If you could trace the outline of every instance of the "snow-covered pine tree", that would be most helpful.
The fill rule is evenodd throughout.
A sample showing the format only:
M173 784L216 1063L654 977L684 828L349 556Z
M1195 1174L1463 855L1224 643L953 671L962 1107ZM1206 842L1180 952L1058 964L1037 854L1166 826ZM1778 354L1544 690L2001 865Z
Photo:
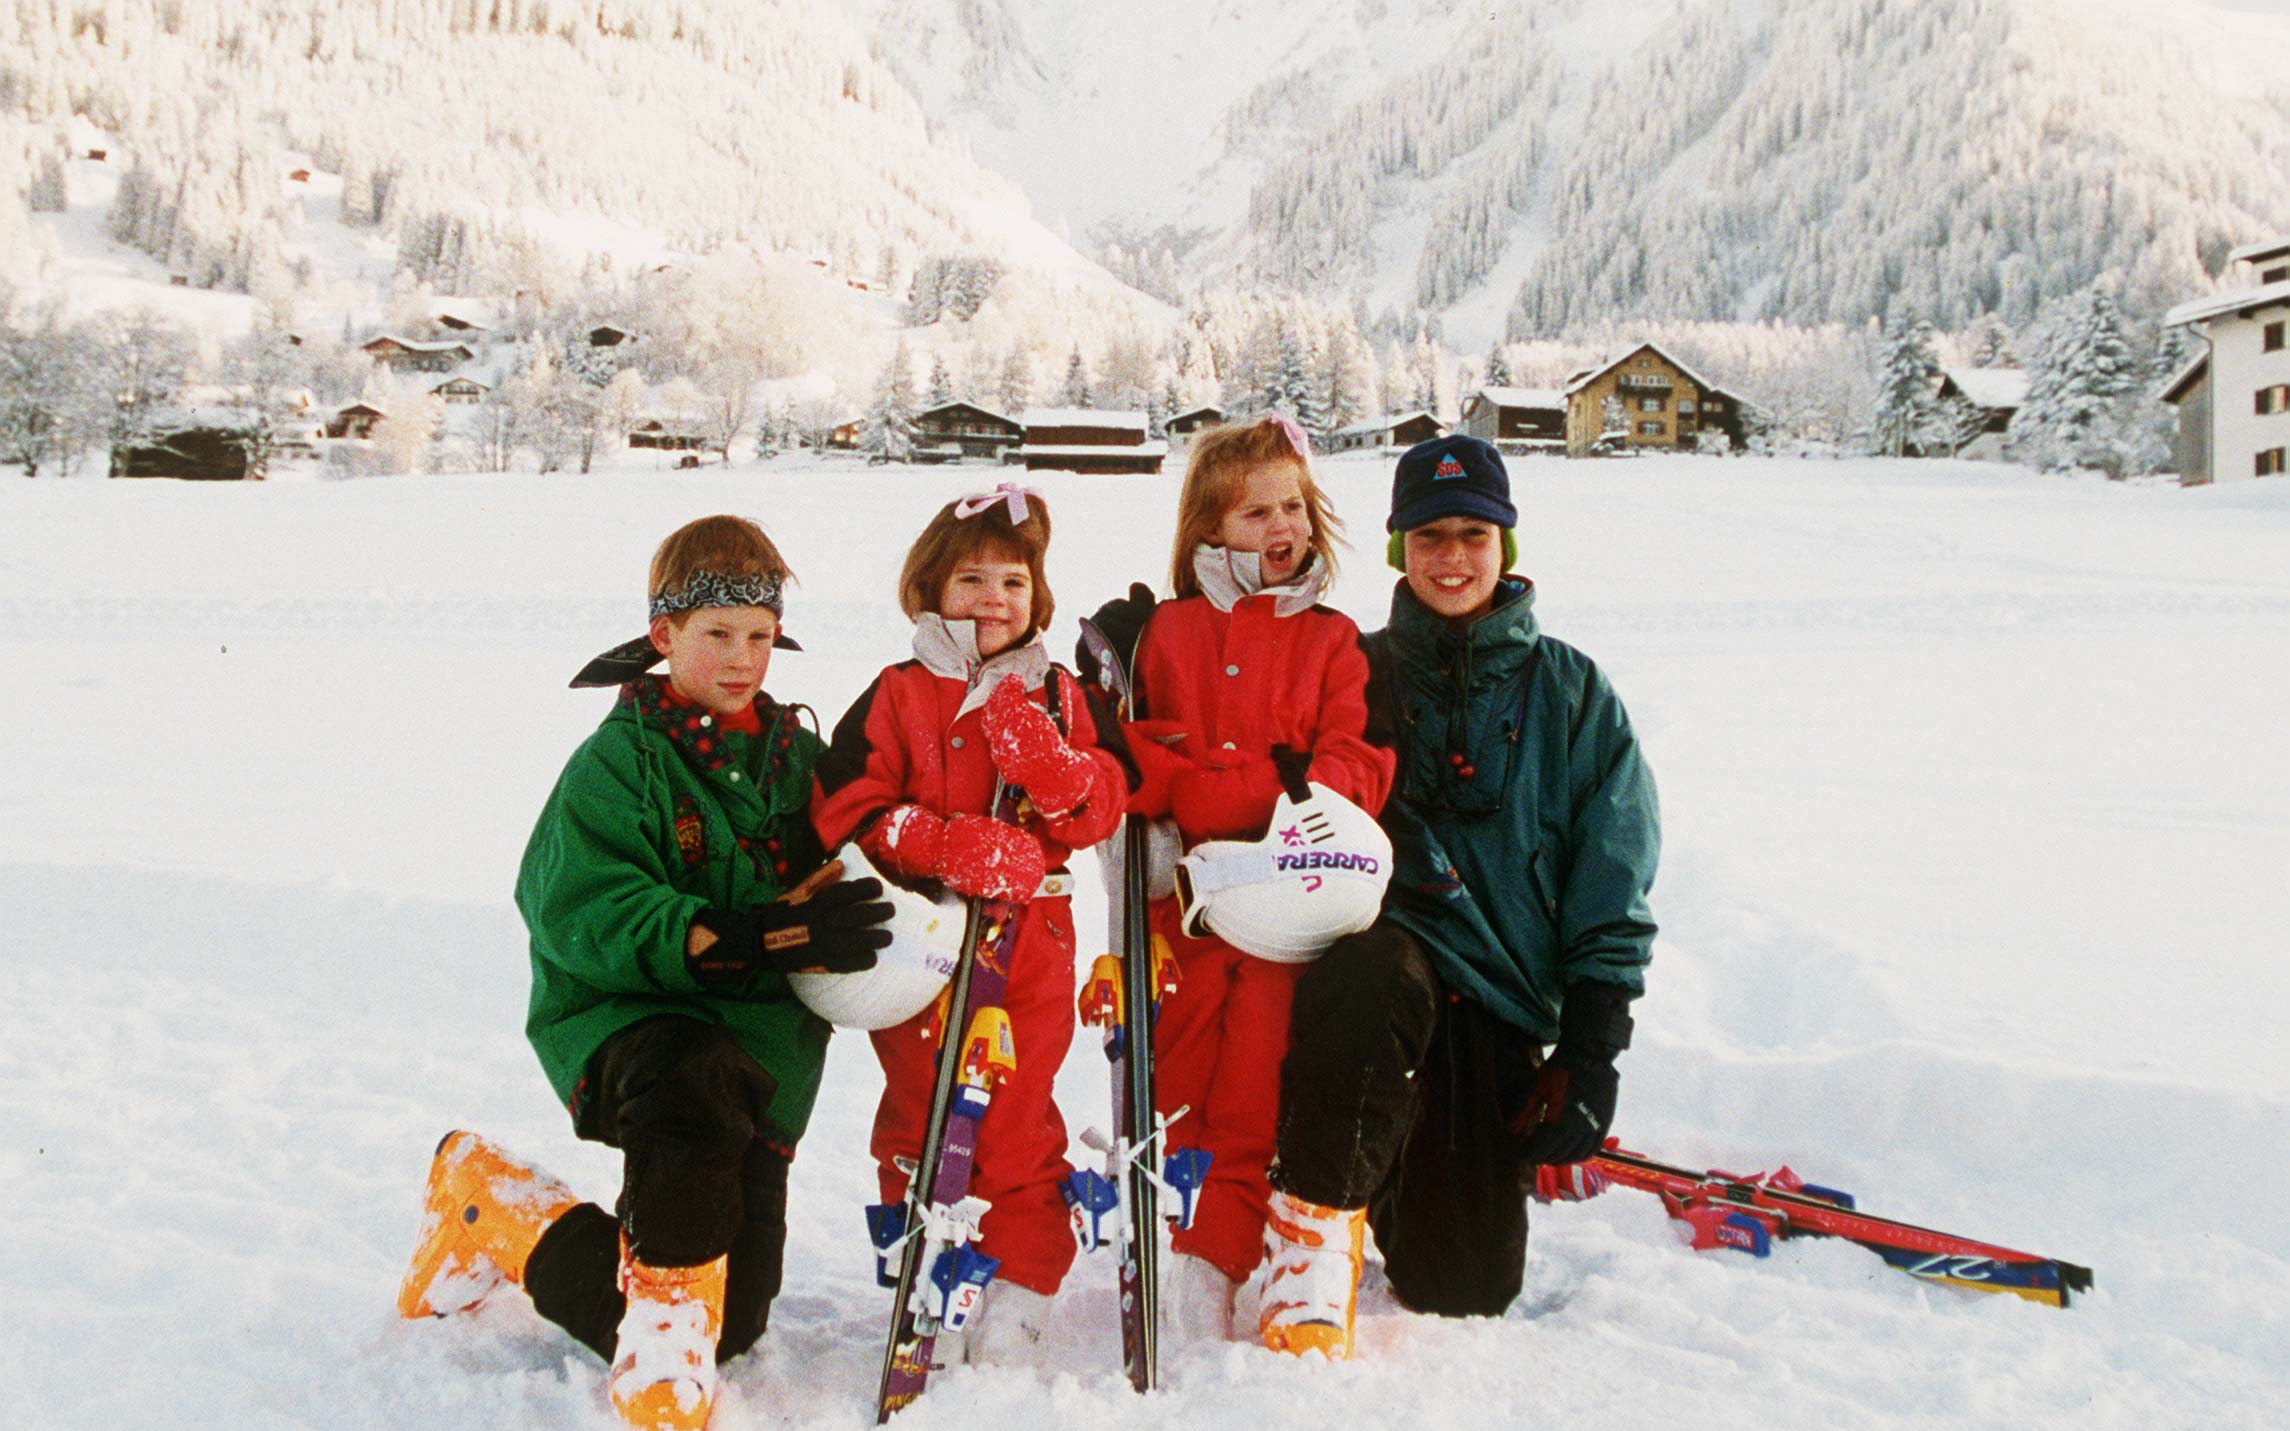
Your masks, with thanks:
M878 379L861 433L862 446L870 455L890 461L905 462L911 459L915 438L915 409L912 355L906 340L901 337Z
M1944 376L1937 355L1932 325L1922 322L1902 323L1886 341L1878 382L1878 402L1871 426L1873 451L1890 457L1921 456L1946 447L1946 421L1937 393Z
M924 399L925 409L938 407L954 400L953 386L943 354L934 353Z
M1002 413L1014 419L1020 416L1031 403L1034 378L1032 358L1022 340L1014 340L999 368L994 385L994 395Z
M2135 407L2124 399L2139 395L2140 368L2124 335L2119 311L2110 295L2096 285L2057 304L2045 325L2042 343L2031 373L2027 398L2012 420L2008 438L2014 458L2051 472L2089 467L2120 478L2134 466L2126 429Z
M1508 387L1513 385L1513 378L1505 344L1499 337L1491 345L1486 361L1484 383L1490 386Z
M1963 345L1972 366L1977 368L2014 367L2017 363L2010 329L1996 313L1991 311L1981 314L1964 336Z
M1094 401L1090 382L1077 341L1071 349L1060 396L1061 405L1071 408L1090 408Z

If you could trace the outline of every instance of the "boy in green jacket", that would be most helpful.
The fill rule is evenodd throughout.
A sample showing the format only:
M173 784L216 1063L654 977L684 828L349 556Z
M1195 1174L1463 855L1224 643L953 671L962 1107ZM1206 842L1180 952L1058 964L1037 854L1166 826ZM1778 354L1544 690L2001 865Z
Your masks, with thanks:
M706 1423L717 1364L754 1344L780 1283L788 1164L816 1094L829 1028L793 998L788 972L866 969L890 940L879 882L838 880L839 865L825 865L805 814L820 737L762 690L772 648L795 646L779 629L788 568L760 526L718 515L675 531L652 558L648 633L597 658L572 684L620 686L613 710L568 762L529 839L515 893L530 933L532 987L526 1031L579 1136L621 1149L625 1168L616 1214L579 1200L561 1183L470 1132L447 1134L432 1163L422 1239L399 1295L402 1316L446 1315L473 1307L503 1281L522 1284L538 1310L611 1363L611 1400L630 1426L690 1430ZM647 672L664 655L667 676Z
M1397 746L1397 785L1380 818L1394 844L1394 869L1379 922L1333 946L1297 984L1286 1060L1259 1324L1267 1346L1349 1356L1364 1227L1373 1227L1394 1295L1412 1309L1451 1315L1501 1315L1520 1290L1526 1245L1526 1189L1537 1167L1575 1162L1598 1151L1616 1109L1615 1056L1627 1046L1655 930L1647 903L1660 845L1655 789L1622 706L1603 674L1582 652L1538 632L1531 582L1512 576L1517 515L1501 455L1489 443L1459 434L1416 445L1398 460L1389 523L1392 565L1402 569L1387 628L1369 637L1371 734Z

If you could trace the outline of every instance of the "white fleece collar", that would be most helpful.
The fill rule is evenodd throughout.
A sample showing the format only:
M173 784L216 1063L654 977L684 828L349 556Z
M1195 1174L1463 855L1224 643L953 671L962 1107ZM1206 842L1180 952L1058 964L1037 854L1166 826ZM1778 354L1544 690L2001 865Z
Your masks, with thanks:
M1204 594L1220 611L1230 612L1239 601L1256 594L1274 597L1276 617L1288 617L1320 603L1329 584L1327 567L1307 557L1307 564L1290 585L1266 588L1263 581L1260 553L1238 551L1205 543L1196 546L1191 565Z
M1029 692L1043 688L1052 664L1041 632L989 659L979 656L974 620L951 621L927 611L917 618L913 642L914 655L934 676L965 681L966 693L956 718L982 706L991 692L1005 676L1018 675Z

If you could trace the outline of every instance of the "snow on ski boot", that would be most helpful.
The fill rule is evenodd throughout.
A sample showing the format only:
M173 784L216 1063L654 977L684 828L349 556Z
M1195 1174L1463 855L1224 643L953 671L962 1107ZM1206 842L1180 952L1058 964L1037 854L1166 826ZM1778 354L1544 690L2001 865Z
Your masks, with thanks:
M1175 1343L1228 1341L1232 1339L1232 1312L1236 1283L1217 1266L1198 1255L1179 1252L1174 1255L1164 1271L1163 1320L1168 1339Z
M1046 1366L1050 1352L1043 1339L1049 1325L1053 1297L1013 1283L996 1282L964 1335L966 1361L973 1365L1019 1366Z
M402 1317L445 1316L474 1308L503 1281L521 1284L527 1258L546 1229L580 1200L561 1181L511 1157L504 1149L473 1133L455 1130L440 1141L428 1178L421 1236L397 1299Z
M722 1326L728 1256L690 1268L663 1268L647 1265L629 1254L624 1237L620 1277L628 1308L617 1330L617 1349L608 1380L612 1403L626 1425L637 1431L699 1431L709 1420L716 1384L715 1352Z
M1266 1223L1267 1258L1257 1325L1265 1347L1295 1355L1316 1351L1331 1360L1348 1359L1352 1351L1357 1293L1363 1255L1366 1210L1324 1208L1275 1189L1271 1194Z

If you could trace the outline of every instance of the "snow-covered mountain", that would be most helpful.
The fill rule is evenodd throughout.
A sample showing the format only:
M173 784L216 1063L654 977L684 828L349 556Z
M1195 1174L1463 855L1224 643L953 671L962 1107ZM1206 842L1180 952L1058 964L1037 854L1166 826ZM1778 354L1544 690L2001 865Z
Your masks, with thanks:
M2257 58L2290 54L2290 17L2278 6L2113 0L1668 0L1624 8L1582 0L1317 5L1301 0L1170 0L1142 19L1121 6L1072 8L1040 0L883 0L874 15L878 48L992 163L1024 184L1045 212L1178 252L1190 277L1353 291L1374 311L1439 310L1462 347L1610 319L1855 321L1902 312L1955 327L1990 309L2021 326L2048 300L2104 276L2140 304L2203 288L2235 241L2290 224L2290 67Z

